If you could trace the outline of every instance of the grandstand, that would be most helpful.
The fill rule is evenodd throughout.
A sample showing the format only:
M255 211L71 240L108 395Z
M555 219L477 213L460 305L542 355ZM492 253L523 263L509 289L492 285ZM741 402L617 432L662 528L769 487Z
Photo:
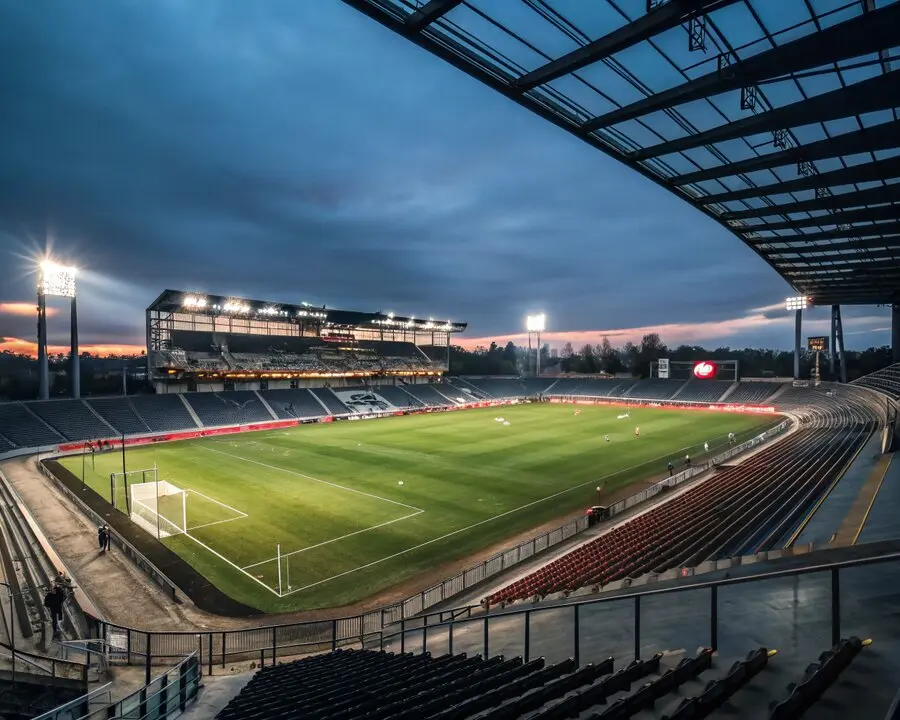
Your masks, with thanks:
M451 335L465 330L465 323L400 317L390 313L365 313L260 301L166 290L146 310L149 376L157 392L279 390L320 385L324 382L352 384L362 378L390 377L418 381L440 376L446 371ZM211 400L202 400L204 414L211 424L226 424L228 412ZM256 405L248 411L257 420L270 418ZM324 401L332 412L342 412L326 393ZM226 404L236 399L222 396Z

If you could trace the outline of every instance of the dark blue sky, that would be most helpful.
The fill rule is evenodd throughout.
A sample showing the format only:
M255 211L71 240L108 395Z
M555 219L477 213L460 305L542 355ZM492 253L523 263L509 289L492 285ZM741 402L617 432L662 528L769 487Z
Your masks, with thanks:
M334 0L233 2L182 0L85 2L0 0L0 285L0 338L33 340L31 259L49 242L59 257L87 269L79 278L83 342L106 346L143 343L143 308L167 287L469 321L471 338L507 337L520 331L526 312L546 310L556 342L592 340L613 329L621 342L658 325L664 341L789 346L790 320L776 305L791 290L767 265L720 227L664 191ZM888 342L885 310L848 308L846 327L851 348ZM825 310L810 313L809 333L827 332ZM57 317L50 341L62 342L66 324Z

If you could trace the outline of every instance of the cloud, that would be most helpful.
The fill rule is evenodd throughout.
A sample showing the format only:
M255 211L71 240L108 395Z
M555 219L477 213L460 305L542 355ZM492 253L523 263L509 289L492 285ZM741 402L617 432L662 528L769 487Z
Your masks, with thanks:
M89 344L80 346L80 352L87 352L93 355L105 356L112 355L139 355L145 348L141 345L103 345ZM33 357L37 357L37 342L13 337L0 337L0 352L4 351L27 355ZM48 352L53 355L58 354L68 355L70 351L69 345L48 345Z
M729 328L746 307L761 307L792 292L765 263L717 224L647 180L532 115L339 2L108 1L100 13L92 3L59 3L50 23L41 4L0 0L5 55L14 59L0 76L0 251L5 297L27 297L34 285L28 261L51 241L56 255L79 266L79 315L82 340L99 345L143 343L145 307L165 288L191 289L277 301L326 303L331 307L467 321L477 338L509 333L527 312L544 309L558 332L601 327ZM3 314L0 333L18 338L33 336L33 317ZM766 323L742 326L748 338L767 343ZM51 343L66 344L63 322L51 326Z
M639 344L643 336L650 333L657 333L670 348L682 344L712 347L730 345L744 346L753 344L752 339L762 337L783 338L766 345L770 347L788 347L792 344L793 316L786 314L782 304L750 309L747 314L730 319L692 323L672 323L625 328L548 332L541 334L542 342L558 348L569 342L577 349L587 344L599 344L605 336L617 347L629 342ZM884 314L853 316L853 325L875 326L844 333L848 336L862 336L872 344L889 342L889 327L879 327L884 321ZM527 345L528 339L526 332L492 337L462 338L458 344L470 349L487 346L493 341L502 344L512 341L518 345ZM830 331L830 318L812 317L803 322L804 336L815 334L827 335ZM769 316L763 311L772 312L777 308L781 310L781 315Z
M0 315L9 315L21 317L29 317L36 321L37 313L37 306L36 302L0 302ZM48 318L56 315L58 311L56 308L48 307L47 312Z

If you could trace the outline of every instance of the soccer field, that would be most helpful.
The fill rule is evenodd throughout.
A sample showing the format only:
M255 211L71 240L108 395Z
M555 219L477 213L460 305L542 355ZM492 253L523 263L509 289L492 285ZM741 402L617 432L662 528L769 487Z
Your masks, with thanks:
M188 531L162 540L232 598L265 611L323 608L349 604L367 597L596 502L596 487L602 484L607 495L632 482L665 475L668 460L680 464L686 452L700 460L704 441L713 451L726 445L729 431L743 440L773 422L773 417L633 408L628 419L617 419L624 409L610 406L581 406L579 415L568 405L543 404L515 406L318 425L149 446L127 450L128 470L158 467L159 478L186 491L184 504L180 495L160 499L160 514L180 526L184 506ZM97 455L93 471L87 462L86 480L102 497L110 498L110 473L121 471L121 454ZM80 477L83 459L77 455L62 462ZM281 597L276 593L279 583L278 544L281 552ZM124 492L117 492L117 507L125 511ZM636 424L642 430L639 438L632 437Z

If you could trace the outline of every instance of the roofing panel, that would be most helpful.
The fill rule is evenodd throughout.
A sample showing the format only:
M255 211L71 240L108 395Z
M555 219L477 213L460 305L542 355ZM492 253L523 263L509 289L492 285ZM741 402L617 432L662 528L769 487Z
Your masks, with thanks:
M900 266L900 196L886 188L900 180L900 163L881 162L900 155L900 0L596 0L527 0L491 1L343 0L351 6L672 191L713 218L757 252L799 292L809 294L814 303L899 303L898 280L891 267ZM785 246L798 255L787 267ZM850 255L839 262L836 247ZM806 263L813 272L797 271Z

